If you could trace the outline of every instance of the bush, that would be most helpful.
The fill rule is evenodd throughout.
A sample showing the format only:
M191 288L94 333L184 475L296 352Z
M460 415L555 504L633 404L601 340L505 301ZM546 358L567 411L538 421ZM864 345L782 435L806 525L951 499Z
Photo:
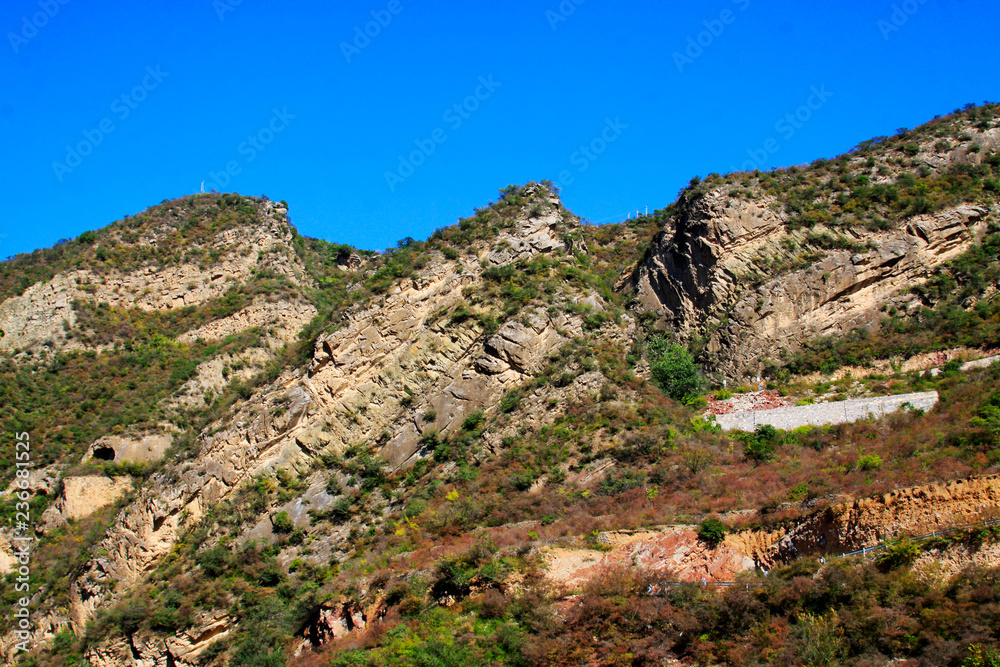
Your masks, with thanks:
M468 431L475 431L484 423L484 415L482 410L477 410L467 416L464 420L462 426L463 430Z
M1000 441L1000 392L994 392L987 400L977 411L976 416L971 421L972 427L981 428L987 430L991 433L995 441Z
M607 475L601 482L599 486L601 494L611 496L615 496L632 489L643 487L647 482L648 477L645 471L625 470L620 472Z
M860 470L865 471L872 471L879 470L883 462L881 458L877 455L866 455L859 458L855 466Z
M995 648L979 644L975 644L968 647L970 655L962 664L962 667L1000 667L1000 652Z
M294 528L294 525L287 512L288 511L283 511L274 516L272 523L275 532L285 534L291 533Z
M737 438L745 443L744 454L748 459L757 463L763 463L773 459L776 452L776 447L781 441L781 433L771 425L762 424L757 426L753 434L742 435Z
M197 556L196 561L208 577L215 578L225 573L232 563L232 555L229 549L220 545L201 553Z
M521 393L516 390L512 390L503 397L500 402L500 408L503 413L508 413L512 412L518 408L522 399Z
M702 522L697 531L700 539L712 546L715 547L723 542L728 532L726 526L718 518L709 518Z
M337 500L324 510L320 510L310 509L308 512L313 523L315 523L326 520L336 524L343 523L352 517L353 513L354 499L348 495Z
M906 537L899 539L899 540L888 542L884 551L877 557L876 562L880 567L888 569L894 569L911 565L921 553L920 546Z
M666 394L675 400L683 402L689 400L698 394L701 384L697 367L689 352L682 346L668 343L663 339L658 337L650 343L650 362L653 380Z
M773 444L756 440L752 440L744 446L744 454L748 459L757 463L764 463L772 460L775 455L775 447Z
M840 626L836 610L823 618L809 613L804 613L799 616L796 631L797 638L799 642L798 653L806 665L813 666L836 664L838 660L848 648L844 638L844 631Z

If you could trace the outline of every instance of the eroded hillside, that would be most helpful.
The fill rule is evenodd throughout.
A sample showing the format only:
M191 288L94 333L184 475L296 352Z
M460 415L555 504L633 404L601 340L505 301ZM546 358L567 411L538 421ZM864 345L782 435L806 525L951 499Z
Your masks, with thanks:
M642 305L661 316L664 323L691 338L701 338L706 364L731 379L757 377L780 365L813 338L844 335L857 328L874 329L888 309L914 314L933 303L912 290L934 272L977 245L997 216L1000 132L990 124L994 112L987 109L967 117L950 117L892 137L866 142L852 153L779 172L746 172L695 180L675 205L660 215L666 227L629 281Z
M580 224L548 183L504 188L498 200L424 241L405 239L381 254L304 238L289 224L287 204L230 195L202 195L169 202L75 240L5 263L0 274L5 430L30 432L38 456L30 484L37 542L32 571L33 639L39 650L21 661L29 665L114 665L753 664L754 654L793 664L820 648L835 658L935 660L995 641L980 626L1000 599L995 571L962 568L993 565L994 532L925 549L897 562L807 561L969 518L971 504L985 521L997 505L999 369L950 361L928 374L916 359L984 355L999 343L996 107L974 109L803 169L708 177L656 215L602 227ZM936 390L936 405L828 427L724 433L704 414L706 391L726 401L739 381L762 373L787 404ZM857 619L891 613L865 591L906 600L890 642ZM980 603L960 624L923 620L914 608L953 614L973 596ZM747 585L731 594L666 582L738 579ZM10 531L0 531L0 567L11 573ZM830 373L846 363L868 368L864 377ZM13 662L16 635L7 631L0 649ZM13 575L0 588L13 605Z

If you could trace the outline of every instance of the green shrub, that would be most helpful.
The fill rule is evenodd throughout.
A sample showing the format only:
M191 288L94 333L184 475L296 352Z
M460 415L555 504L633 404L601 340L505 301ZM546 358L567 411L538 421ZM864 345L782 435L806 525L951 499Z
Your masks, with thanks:
M232 564L232 555L229 549L223 546L219 545L201 553L196 557L196 561L206 575L212 578L218 577L226 572Z
M600 489L602 494L612 496L620 494L632 489L639 488L645 485L647 481L647 475L645 471L628 470L610 474L603 479L600 484Z
M482 410L476 410L464 419L462 426L465 431L474 431L480 428L484 421L484 415Z
M744 454L748 459L757 463L762 463L772 460L776 453L776 448L781 440L781 433L771 425L762 424L757 426L753 434L741 434L735 437L744 443Z
M770 443L753 440L745 445L744 453L747 458L757 463L764 463L773 459L775 455L775 446Z
M522 397L520 392L516 390L512 390L503 397L500 402L500 408L503 413L508 413L512 412L518 408L522 400Z
M880 456L876 455L865 455L860 457L856 463L857 468L862 471L875 471L880 469L883 462Z
M353 514L354 499L350 497L346 496L335 501L324 510L318 510L310 509L308 512L313 523L326 520L336 524L341 524L348 520Z
M897 540L888 542L883 552L879 554L876 561L879 566L888 569L894 569L911 565L921 553L920 546L906 537Z
M649 349L650 362L653 380L668 396L678 401L686 401L697 395L701 386L701 381L696 364L687 349L679 345L669 343L661 337L656 337L650 342Z
M829 615L821 617L808 613L803 613L799 615L796 631L798 642L798 653L808 667L838 664L838 659L843 656L848 647L844 637L844 631L840 626L836 611L832 611Z
M282 511L273 517L272 524L275 532L285 534L291 533L294 528L294 524L286 511Z
M1000 667L1000 651L993 647L975 644L968 647L970 656L962 663L962 667Z
M1000 391L993 393L981 407L977 411L976 416L971 421L972 427L982 428L989 431L992 435L995 442L1000 442Z
M697 531L700 539L712 546L715 547L722 543L729 531L720 519L712 517L707 519L701 523Z

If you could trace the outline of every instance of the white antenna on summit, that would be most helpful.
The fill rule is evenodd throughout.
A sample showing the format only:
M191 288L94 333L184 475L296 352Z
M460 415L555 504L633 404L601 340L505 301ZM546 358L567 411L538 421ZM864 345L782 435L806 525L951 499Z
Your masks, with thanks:
M201 184L201 193L205 193L204 185L204 181L202 181Z

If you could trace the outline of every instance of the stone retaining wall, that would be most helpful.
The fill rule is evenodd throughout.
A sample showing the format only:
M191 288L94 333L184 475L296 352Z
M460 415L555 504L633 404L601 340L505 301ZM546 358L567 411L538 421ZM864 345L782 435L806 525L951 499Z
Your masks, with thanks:
M720 415L716 416L717 423L725 430L733 430L754 431L757 425L768 424L782 430L789 430L802 426L810 425L819 426L852 422L864 419L881 417L896 412L908 403L915 409L928 410L935 406L939 399L937 391L884 397L858 399L796 407L791 407L760 411Z

